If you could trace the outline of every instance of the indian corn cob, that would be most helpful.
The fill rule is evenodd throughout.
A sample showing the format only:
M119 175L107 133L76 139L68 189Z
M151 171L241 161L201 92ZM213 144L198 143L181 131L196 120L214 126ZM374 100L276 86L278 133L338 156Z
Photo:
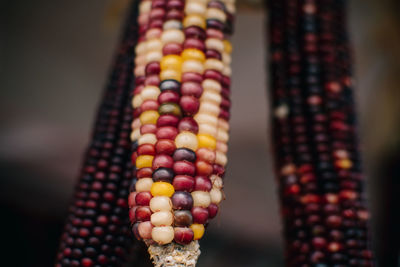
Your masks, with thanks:
M134 72L136 80L132 101L134 112L131 137L133 143L132 162L135 167L135 184L129 196L130 217L133 231L137 239L146 241L155 266L194 266L200 253L198 241L203 236L206 224L218 213L219 205L223 198L223 178L225 171L229 125L230 65L232 48L228 38L232 31L234 4L232 0L220 1L198 0L141 0L138 20L140 33L135 56L136 66Z
M373 266L372 254L370 248L368 225L368 214L363 195L363 182L357 136L352 88L351 68L351 60L345 22L345 1L325 0L270 0L269 11L270 56L272 79L273 124L276 164L285 234L286 256L286 266Z
M137 4L133 4L133 7L128 18L122 41L119 46L112 72L99 109L91 138L91 142L86 153L79 181L75 190L74 200L69 209L69 213L58 251L55 266L81 266L85 267L98 266L121 266L125 261L132 242L130 237L129 220L127 209L127 199L132 178L130 155L131 146L130 139L130 125L132 118L132 111L129 98L133 78L131 74L133 69L133 57L134 47L137 40Z

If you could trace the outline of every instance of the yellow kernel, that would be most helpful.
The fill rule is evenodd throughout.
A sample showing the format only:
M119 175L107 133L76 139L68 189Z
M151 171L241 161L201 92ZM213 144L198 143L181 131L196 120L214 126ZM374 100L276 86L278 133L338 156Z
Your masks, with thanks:
M205 61L205 54L201 51L197 49L190 48L183 50L183 51L181 55L183 60L195 60L203 62Z
M336 162L339 168L346 169L348 169L352 167L353 165L352 161L348 159L343 159L339 160Z
M161 81L171 79L175 80L180 82L181 80L181 71L174 70L172 69L167 69L169 70L165 70L161 71L160 76Z
M224 44L224 48L225 52L230 53L228 54L232 53L233 47L232 49L232 45L228 40L224 40L223 42Z
M174 188L170 183L166 182L156 182L154 183L153 183L150 191L153 196L164 196L171 197L174 193L175 192Z
M203 224L192 224L190 227L192 230L194 234L194 240L198 240L202 238L203 234L204 236L205 229Z
M203 16L195 15L189 15L184 18L183 23L184 28L191 26L196 26L200 27L204 29L206 28L206 22L204 17Z
M157 121L159 117L159 113L157 111L153 110L146 110L148 111L144 111L140 116L140 123L141 121L142 125L147 124L156 124Z
M182 63L182 59L180 56L176 55L167 55L162 58L160 64L161 70L174 69L172 70L180 71L181 69Z
M216 139L212 136L208 134L199 134L197 135L198 143L198 147L200 148L205 147L203 148L208 148L214 150L216 147Z
M142 156L138 156L136 160L136 167L137 169L149 167L152 167L152 164L154 156L148 155L140 155Z

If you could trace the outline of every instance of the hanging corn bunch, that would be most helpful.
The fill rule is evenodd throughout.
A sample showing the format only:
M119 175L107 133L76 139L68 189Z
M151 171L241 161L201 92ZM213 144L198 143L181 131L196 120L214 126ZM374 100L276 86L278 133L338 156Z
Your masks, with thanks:
M140 4L139 24L140 35L135 58L136 66L134 73L136 80L132 102L134 114L131 137L133 144L132 162L136 168L136 180L129 197L130 217L136 239L145 241L156 266L194 266L200 253L198 241L204 235L206 223L217 215L220 203L223 199L223 178L227 161L227 148L229 125L229 101L231 45L228 39L232 29L234 6L233 1L181 0L143 0Z
M129 236L129 223L136 238L145 242L155 266L195 266L200 253L198 240L203 237L206 225L217 215L220 203L224 199L223 185L227 156L229 134L231 57L232 48L229 39L232 31L235 8L233 0L143 0L135 3L98 116L95 127L57 256L56 266L122 266L131 244ZM269 0L269 26L275 156L285 234L287 266L373 266L368 235L368 212L364 204L362 175L356 130L351 73L351 60L345 22L344 0Z

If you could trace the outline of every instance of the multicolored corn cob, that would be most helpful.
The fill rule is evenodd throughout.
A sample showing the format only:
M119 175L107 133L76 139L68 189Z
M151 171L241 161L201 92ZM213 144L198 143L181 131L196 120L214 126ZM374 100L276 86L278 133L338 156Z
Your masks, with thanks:
M129 219L127 209L127 199L132 178L130 158L131 145L130 140L130 126L132 119L132 109L130 105L129 95L131 90L133 65L132 57L137 39L137 4L134 4L128 20L123 39L120 45L112 73L99 109L90 145L87 151L79 181L76 188L74 200L70 208L69 213L58 251L55 266L60 267L81 266L85 267L98 266L120 266L124 263L132 244L132 240L129 235Z
M286 245L286 266L373 266L372 254L370 248L368 228L368 214L363 197L363 185L360 160L356 130L350 66L349 45L346 29L345 12L345 1L327 0L269 0L269 6L271 51L270 55L272 78L273 121L275 152Z
M223 178L225 170L229 126L229 101L231 45L228 39L232 30L234 7L233 1L183 0L143 0L140 4L140 14L138 19L140 31L139 43L136 47L135 67L136 84L132 101L134 112L131 137L133 143L132 162L136 168L136 183L129 196L130 217L133 231L137 239L145 241L156 266L195 266L199 252L198 240L202 238L207 222L216 216L220 203L223 199Z

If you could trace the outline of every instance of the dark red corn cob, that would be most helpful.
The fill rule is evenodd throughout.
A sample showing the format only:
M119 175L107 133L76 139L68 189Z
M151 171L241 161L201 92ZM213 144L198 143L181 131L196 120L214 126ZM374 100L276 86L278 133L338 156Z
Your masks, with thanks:
M351 85L351 61L346 26L344 1L324 0L292 0L278 1L270 0L269 5L270 23L269 27L272 82L273 121L276 167L279 185L286 246L286 266L373 266L372 254L370 249L368 227L368 213L363 196L363 183L356 129L355 110Z
M132 112L129 95L132 81L134 47L137 41L137 4L134 3L126 24L123 38L119 48L109 82L106 88L98 113L92 136L92 140L87 151L78 183L76 187L74 200L69 209L69 213L60 245L56 260L56 266L118 266L122 265L132 244L132 239L130 238L129 219L127 211L127 198L132 177L131 173L130 154L131 147L129 138L130 132L130 124L132 120Z

